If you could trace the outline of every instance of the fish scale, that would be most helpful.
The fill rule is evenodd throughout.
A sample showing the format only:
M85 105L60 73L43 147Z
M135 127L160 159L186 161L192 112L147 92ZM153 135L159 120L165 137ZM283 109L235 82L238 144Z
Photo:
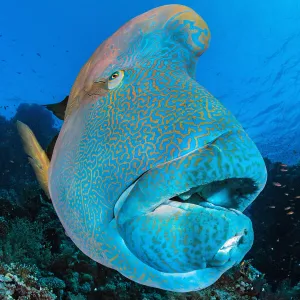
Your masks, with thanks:
M267 175L264 162L257 148L236 119L220 102L195 80L196 62L209 46L210 32L204 20L191 8L180 5L166 5L149 11L129 21L101 44L81 70L75 81L69 96L59 104L46 106L64 121L53 151L50 162L28 127L18 121L18 127L27 153L45 192L49 194L56 212L68 236L81 251L97 262L114 269L137 283L172 291L185 292L202 289L214 283L224 272L243 259L253 242L253 232L250 219L243 214L244 209L256 198L265 185Z

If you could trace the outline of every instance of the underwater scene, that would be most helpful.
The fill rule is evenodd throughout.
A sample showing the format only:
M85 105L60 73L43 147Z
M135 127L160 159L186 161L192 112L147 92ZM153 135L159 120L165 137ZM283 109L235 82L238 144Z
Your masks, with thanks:
M93 0L37 1L12 0L1 3L0 18L0 299L40 300L113 300L211 300L239 299L258 300L277 300L300 299L300 9L300 2L296 0L228 0L189 0L169 3L165 1L124 1L104 2Z

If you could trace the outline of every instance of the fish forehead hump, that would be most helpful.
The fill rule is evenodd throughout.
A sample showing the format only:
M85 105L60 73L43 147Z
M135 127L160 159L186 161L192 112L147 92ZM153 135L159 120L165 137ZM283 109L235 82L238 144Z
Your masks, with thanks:
M66 112L66 118L84 102L85 92L90 89L91 85L99 79L107 77L115 70L139 66L145 68L149 67L149 61L158 64L160 60L172 60L172 67L176 70L187 71L193 78L195 71L196 59L206 50L209 45L210 37L210 32L206 23L195 11L188 7L181 5L167 5L156 8L134 18L124 25L110 37L102 43L83 67L80 72L72 88L70 95Z
M103 192L99 198L111 197L112 192L119 193L141 174L160 163L174 159L204 145L227 130L241 128L232 115L212 96L193 79L197 59L208 47L210 33L206 24L200 16L188 7L179 5L169 5L154 9L129 21L99 47L80 72L70 94L64 123L54 151L50 171L52 177L50 189L57 199L63 199L65 194L69 195L75 183L85 180L91 165L97 164L97 180L96 187L100 181ZM90 93L95 82L105 79L114 71L128 68L129 76L124 80L133 80L132 84L125 84L119 89L106 92L100 98L98 91L94 95ZM106 176L113 170L119 170L110 176ZM115 195L110 207L117 201ZM92 186L92 180L87 184ZM114 183L120 180L120 184Z
M264 164L259 152L232 114L217 100L195 81L195 70L197 59L208 47L210 35L207 25L192 9L179 5L169 5L154 9L131 20L101 44L80 72L71 91L65 116L65 121L55 146L49 173L49 188L54 207L67 233L80 250L96 261L117 270L127 277L143 284L176 291L188 291L205 287L214 282L230 266L194 270L183 274L161 272L144 263L127 248L121 235L125 230L119 213L140 212L144 205L148 210L152 199L145 194L127 209L118 199L128 187L137 182L136 190L150 189L164 197L168 188L175 193L182 182L184 173L193 155L204 154L195 158L196 168L206 178L221 178L220 174L238 173L243 169L253 177L258 173L262 174L257 181L261 186L264 181ZM124 70L124 78L120 85L111 90L104 88L101 82L105 82L113 72ZM177 169L179 175L171 180L171 164L175 160L181 165ZM132 232L140 228L151 231L150 224L142 222ZM223 230L220 244L230 237L229 231ZM166 233L170 230L166 224L156 229ZM163 260L165 251L161 248L158 252ZM160 166L165 166L166 171L158 172ZM144 186L137 184L141 182L146 181ZM160 224L155 218L153 224ZM215 246L210 251L218 251ZM226 226L231 230L235 226Z

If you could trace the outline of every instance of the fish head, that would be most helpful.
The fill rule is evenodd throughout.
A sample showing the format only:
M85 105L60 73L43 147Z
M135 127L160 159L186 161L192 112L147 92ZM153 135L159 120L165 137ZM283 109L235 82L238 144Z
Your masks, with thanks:
M142 284L172 291L188 291L202 289L212 284L228 269L241 261L253 244L253 231L250 219L242 213L260 193L266 183L266 168L258 149L235 118L226 108L195 80L196 62L209 45L210 32L206 23L195 11L183 5L167 5L149 11L131 20L101 44L81 70L71 90L64 123L55 146L49 172L49 190L56 211L68 235L82 251L97 262L117 270L126 277Z

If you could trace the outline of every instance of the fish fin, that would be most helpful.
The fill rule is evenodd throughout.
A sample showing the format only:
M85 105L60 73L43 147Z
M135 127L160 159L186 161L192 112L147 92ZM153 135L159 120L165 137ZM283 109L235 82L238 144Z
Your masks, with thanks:
M53 104L43 105L45 107L49 110L53 112L54 115L58 118L62 120L64 120L65 116L65 113L68 102L69 96L66 96L61 102Z
M50 162L45 152L41 147L31 129L25 124L19 121L18 120L16 124L20 136L21 136L25 152L29 157L29 161L33 168L36 175L38 181L42 188L50 199L50 195L48 187L48 171Z
M48 159L51 161L52 156L53 152L56 142L57 138L58 138L59 134L58 134L54 136L50 143L47 147L45 152L46 152Z

